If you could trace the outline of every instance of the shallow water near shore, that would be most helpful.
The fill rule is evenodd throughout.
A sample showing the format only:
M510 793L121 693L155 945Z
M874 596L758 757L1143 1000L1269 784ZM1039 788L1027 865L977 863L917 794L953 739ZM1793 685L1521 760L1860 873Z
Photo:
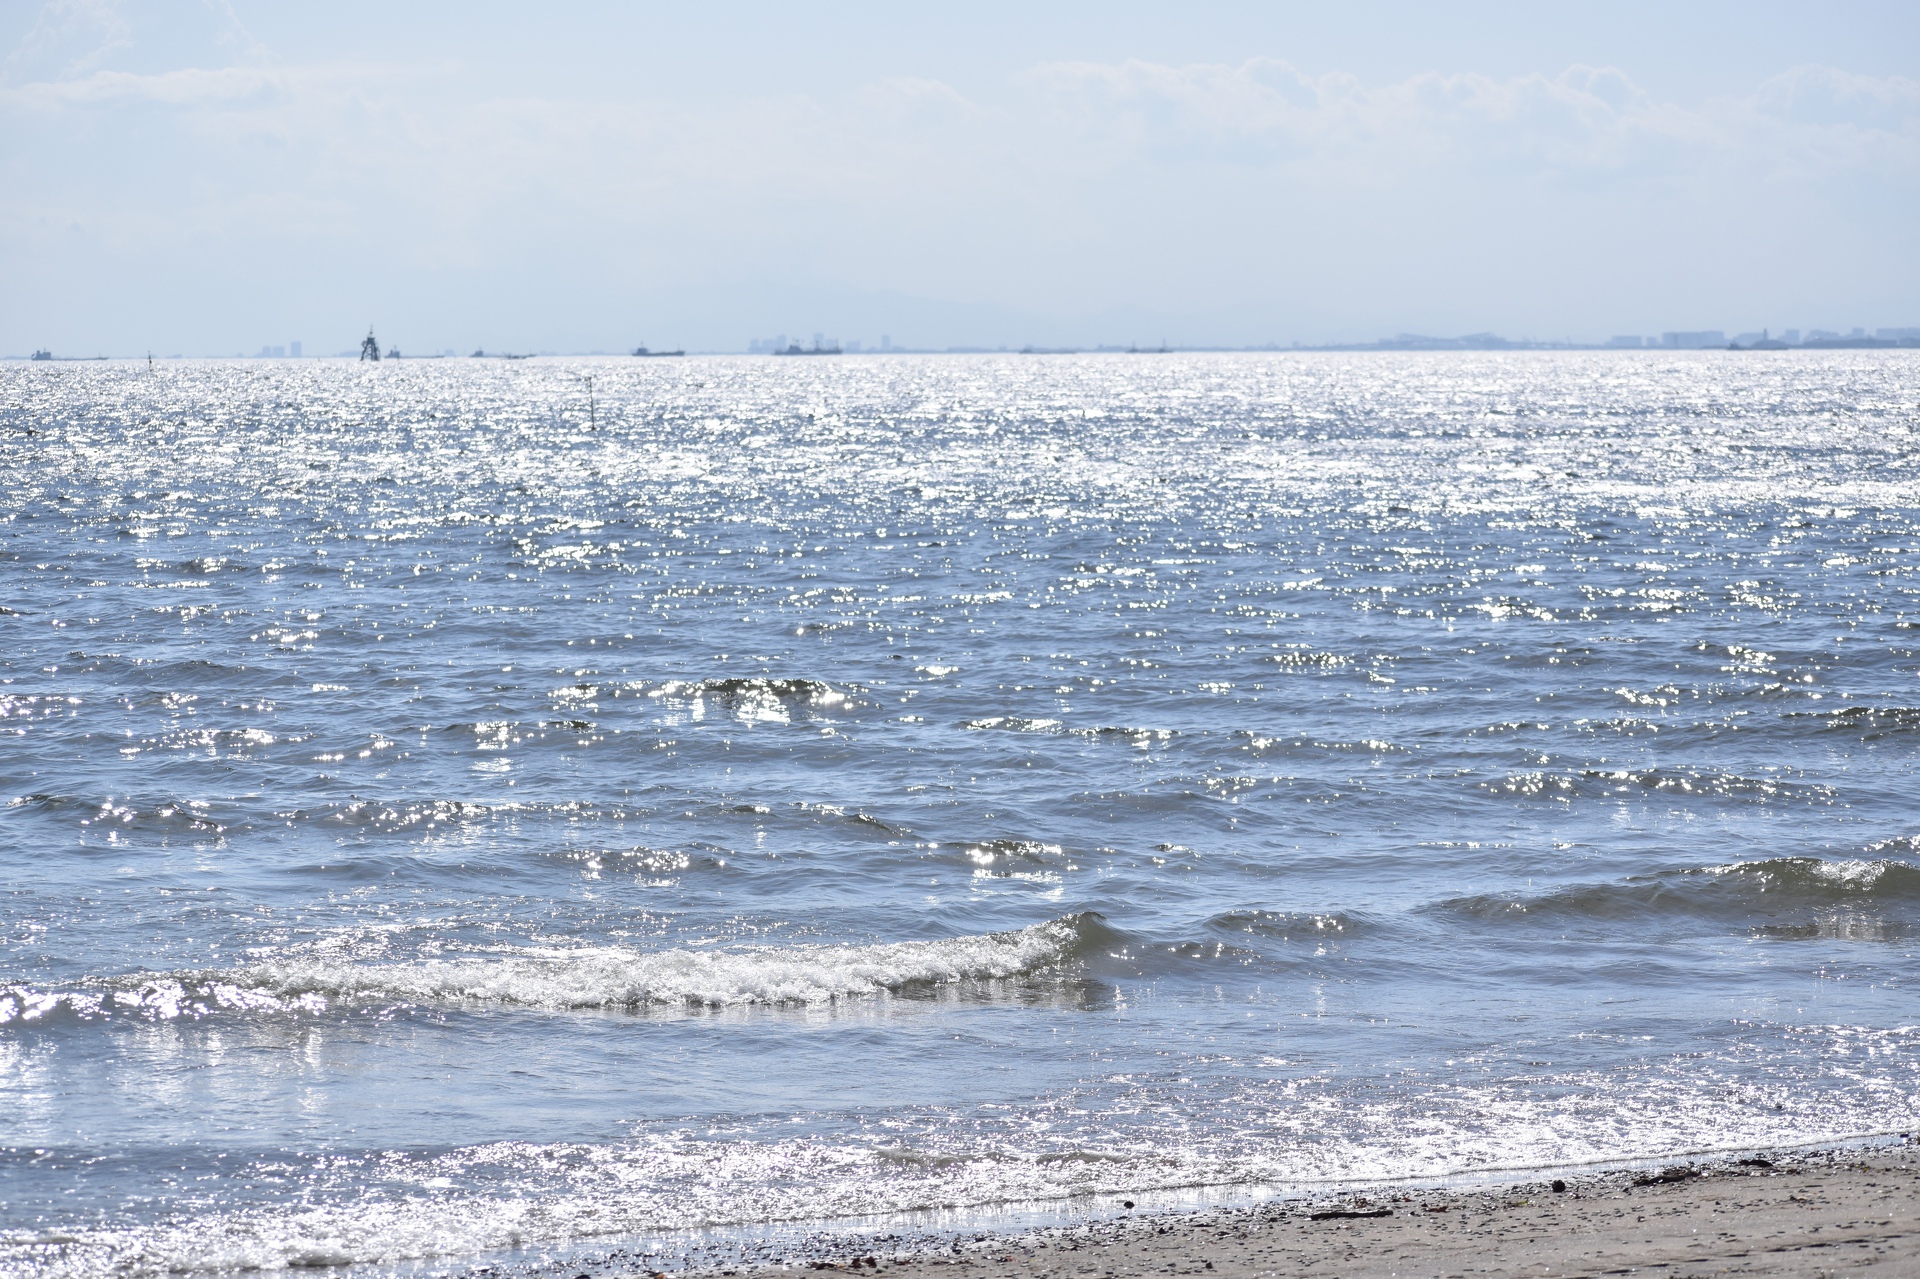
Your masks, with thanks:
M1239 1186L1425 1178L1827 1140L1920 1127L1920 814L1912 800L1920 748L1920 359L1907 352L1201 356L185 363L0 369L0 922L0 1267L17 1274L135 1274L459 1259L592 1238Z
M1255 1212L1302 1215L1430 1201L1493 1192L1516 1196L1554 1195L1553 1180L1576 1193L1651 1177L1665 1185L1674 1161L1670 1158L1523 1169L1493 1169L1434 1178L1303 1184L1225 1184L1023 1203L912 1211L880 1217L716 1227L588 1240L556 1247L531 1245L477 1258L458 1268L426 1262L358 1267L354 1275L481 1274L538 1279L644 1272L734 1273L742 1269L810 1266L817 1261L845 1267L852 1258L918 1258L1002 1252L1027 1246L1036 1238L1088 1230L1120 1231L1145 1229L1192 1236L1208 1230L1225 1215ZM1709 1177L1762 1175L1832 1166L1839 1160L1899 1158L1913 1146L1910 1134L1869 1137L1799 1148L1768 1147L1764 1152L1715 1152L1697 1161L1682 1155L1679 1167Z

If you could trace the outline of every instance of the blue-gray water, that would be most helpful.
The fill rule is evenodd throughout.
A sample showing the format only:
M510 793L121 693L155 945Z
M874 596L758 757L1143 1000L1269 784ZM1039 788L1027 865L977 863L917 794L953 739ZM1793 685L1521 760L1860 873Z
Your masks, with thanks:
M673 1228L1237 1183L1414 1176L1836 1138L1920 1126L1920 595L1920 355L1867 352L1015 357L7 365L0 382L0 1269L17 1274L105 1274L432 1258Z

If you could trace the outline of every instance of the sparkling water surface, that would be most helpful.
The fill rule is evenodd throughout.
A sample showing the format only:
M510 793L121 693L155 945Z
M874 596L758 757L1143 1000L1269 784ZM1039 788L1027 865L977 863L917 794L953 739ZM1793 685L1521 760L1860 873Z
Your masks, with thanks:
M1920 353L1016 356L7 365L0 378L0 1270L17 1274L140 1274L422 1259L453 1269L484 1253L686 1227L1056 1199L1093 1205L1154 1188L1414 1177L1837 1138L1920 1127L1920 595Z

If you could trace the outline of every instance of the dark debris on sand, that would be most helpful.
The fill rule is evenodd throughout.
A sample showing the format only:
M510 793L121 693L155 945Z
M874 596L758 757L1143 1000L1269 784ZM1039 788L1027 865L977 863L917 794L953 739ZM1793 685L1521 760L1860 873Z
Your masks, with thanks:
M1620 1218L1640 1196L1707 1195L1736 1198L1758 1178L1795 1178L1869 1170L1864 1158L1910 1162L1915 1143L1905 1136L1878 1146L1722 1157L1650 1168L1564 1173L1559 1177L1466 1187L1375 1187L1363 1192L1278 1199L1250 1206L1194 1212L1134 1213L1131 1201L1112 1200L1103 1216L1016 1233L803 1229L757 1237L687 1236L679 1249L578 1245L561 1257L502 1263L467 1270L468 1279L646 1279L741 1275L764 1270L871 1271L959 1265L1011 1274L1077 1275L1094 1257L1067 1258L1068 1253L1099 1253L1102 1273L1261 1273L1248 1250L1248 1240L1276 1240L1275 1229L1291 1228L1293 1252L1310 1244L1313 1231L1334 1232L1319 1237L1344 1260L1329 1273L1365 1273L1361 1231L1400 1230L1418 1220L1426 1236L1470 1249L1477 1238L1491 1245L1524 1232L1519 1216L1559 1211L1568 1233L1576 1229L1569 1213ZM1535 1254L1554 1256L1550 1225L1535 1224L1547 1242L1535 1241ZM1799 1275L1800 1268L1742 1267L1741 1274ZM1773 1196L1796 1205L1814 1202L1810 1197L1783 1193ZM1292 1263L1316 1274L1320 1268L1303 1255ZM1667 1273L1649 1257L1649 1273ZM1379 1244L1392 1257L1398 1245Z

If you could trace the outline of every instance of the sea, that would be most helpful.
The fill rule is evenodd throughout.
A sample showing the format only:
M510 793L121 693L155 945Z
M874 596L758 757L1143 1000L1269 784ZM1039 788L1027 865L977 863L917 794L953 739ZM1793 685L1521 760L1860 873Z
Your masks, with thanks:
M660 1270L695 1233L1052 1211L1100 1215L1155 1194L1275 1195L1856 1140L1920 1127L1920 351L1183 353L7 363L0 375L0 1275L210 1275L291 1267L456 1273L483 1264L647 1254Z

